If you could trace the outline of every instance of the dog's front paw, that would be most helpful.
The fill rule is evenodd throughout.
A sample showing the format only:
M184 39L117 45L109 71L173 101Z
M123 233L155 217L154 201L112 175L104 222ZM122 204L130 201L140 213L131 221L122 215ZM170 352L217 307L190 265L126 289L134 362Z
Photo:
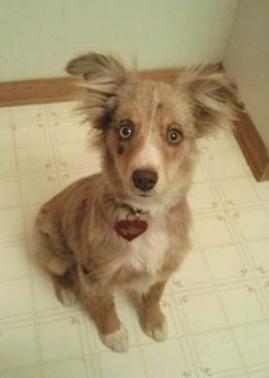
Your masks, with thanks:
M142 328L146 334L147 335L157 341L164 341L167 337L168 333L168 329L166 320L164 315L159 306L152 306L154 307L145 308L143 309L145 310L140 313L140 321Z
M116 331L112 333L106 334L100 334L100 337L103 343L112 350L119 353L123 353L127 351L129 346L128 337L128 333L125 327L121 324L119 329Z
M167 323L165 319L164 318L161 324L151 325L147 325L147 327L144 327L144 332L150 337L159 342L165 341L168 335L168 330Z

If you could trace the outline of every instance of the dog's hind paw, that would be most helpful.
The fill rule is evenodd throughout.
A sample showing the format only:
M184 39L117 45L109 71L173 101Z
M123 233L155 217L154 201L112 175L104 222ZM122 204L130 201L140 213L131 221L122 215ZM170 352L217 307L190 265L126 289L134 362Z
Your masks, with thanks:
M69 307L70 307L76 304L78 301L77 295L71 290L69 289L62 289L56 293L58 299L64 306Z
M100 337L103 343L112 350L119 353L123 353L127 351L129 346L128 337L128 333L125 327L121 324L119 330L116 331L112 333L104 335L105 334L100 334Z

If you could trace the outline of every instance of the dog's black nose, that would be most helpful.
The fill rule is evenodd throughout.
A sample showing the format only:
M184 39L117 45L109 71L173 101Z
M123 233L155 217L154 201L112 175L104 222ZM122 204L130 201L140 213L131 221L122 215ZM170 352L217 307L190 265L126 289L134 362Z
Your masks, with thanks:
M142 170L137 170L133 172L132 179L135 186L135 187L145 192L153 188L157 182L158 178L158 176L156 172L152 170L146 170L140 169Z

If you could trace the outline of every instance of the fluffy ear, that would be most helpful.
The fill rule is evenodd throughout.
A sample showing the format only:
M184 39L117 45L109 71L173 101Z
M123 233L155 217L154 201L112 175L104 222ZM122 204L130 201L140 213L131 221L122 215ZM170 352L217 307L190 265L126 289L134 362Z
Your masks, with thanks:
M70 61L67 66L66 69L69 74L81 77L83 79L80 86L84 88L83 104L80 109L87 114L87 119L93 123L95 127L105 129L110 127L113 112L117 104L117 95L122 85L126 82L128 75L124 68L116 59L111 56L106 56L94 53L89 53L89 54L81 56Z
M202 136L210 134L220 128L232 127L233 123L236 119L237 113L242 106L238 99L236 85L222 72L206 72L199 69L186 72L178 81L178 86L187 92L192 105L196 132L196 136Z

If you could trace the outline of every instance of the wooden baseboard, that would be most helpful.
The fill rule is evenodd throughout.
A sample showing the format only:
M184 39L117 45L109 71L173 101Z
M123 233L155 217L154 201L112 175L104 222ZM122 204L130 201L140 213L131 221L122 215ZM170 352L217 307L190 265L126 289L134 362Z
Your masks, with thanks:
M76 90L75 83L76 79L69 77L63 77L61 78L56 78L10 82L0 83L0 107L8 106L55 102L69 101L74 99ZM138 72L138 76L143 79L148 80L171 82L174 82L183 70L184 69L159 69L155 70L144 70ZM206 71L218 70L222 68L221 64L213 64L205 67Z
M74 99L76 90L74 83L74 79L69 77L58 78L34 80L0 83L0 107L18 105L67 101ZM236 125L234 132L243 153L254 175L258 181L269 180L269 157L265 146L250 117L246 114L242 114ZM175 69L160 69L158 70L149 70L141 71L137 74L143 79L170 82L174 82L183 70ZM207 66L205 70L214 71L223 69L221 64Z
M72 100L75 96L76 88L74 84L75 80L71 77L63 77L61 78L57 78L34 80L29 80L13 82L0 83L0 107L8 106L21 105L40 103L59 102ZM154 80L159 81L173 82L179 74L179 70L175 69L161 69L157 70L140 71L138 74L142 79Z
M269 157L267 149L261 138L250 117L246 112L240 115L235 128L234 133L244 155L255 177L258 181L262 181L269 180Z
M57 102L66 101L71 100L74 94L74 79L67 77L57 78L35 80L31 80L12 82L0 83L0 107L6 106L23 105L40 103Z

